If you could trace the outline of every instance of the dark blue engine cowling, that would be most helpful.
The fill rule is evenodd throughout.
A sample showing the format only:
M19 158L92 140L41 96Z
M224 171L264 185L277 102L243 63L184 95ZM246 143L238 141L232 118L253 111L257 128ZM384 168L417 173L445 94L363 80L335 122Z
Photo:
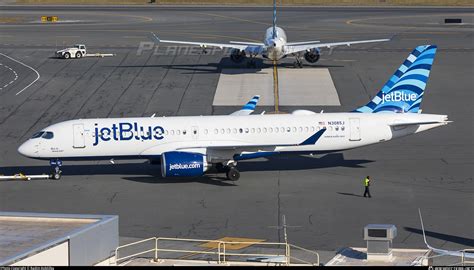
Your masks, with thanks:
M173 151L171 152L166 152L162 154L161 163L161 171L163 177L189 177L202 176L207 169L206 155L201 154L197 153L183 152Z

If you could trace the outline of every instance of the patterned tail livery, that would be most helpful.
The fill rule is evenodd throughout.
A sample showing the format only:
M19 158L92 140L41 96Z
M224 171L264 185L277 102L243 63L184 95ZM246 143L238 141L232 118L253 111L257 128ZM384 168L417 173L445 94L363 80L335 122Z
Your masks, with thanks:
M418 113L433 62L437 49L437 45L424 45L416 47L413 51L372 100L366 105L355 110L353 112L371 113L386 112L399 113L403 112Z

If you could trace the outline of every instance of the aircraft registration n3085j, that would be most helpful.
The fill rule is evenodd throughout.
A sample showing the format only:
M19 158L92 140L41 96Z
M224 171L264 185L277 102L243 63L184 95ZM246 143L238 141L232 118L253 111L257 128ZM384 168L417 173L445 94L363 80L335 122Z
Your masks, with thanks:
M420 106L437 48L435 45L417 46L400 67L370 102L366 105L347 113L317 113L306 110L296 110L290 114L252 115L260 96L255 96L240 110L229 115L219 116L197 116L81 119L62 122L47 127L22 144L17 151L23 155L31 158L49 160L54 167L53 177L59 179L61 175L59 166L63 160L138 159L160 160L162 177L192 177L203 176L212 166L221 172L225 172L228 179L237 180L240 174L236 168L237 161L273 155L286 152L319 154L339 151L373 144L416 133L444 125L449 123L447 115L421 114Z
M233 62L240 63L248 56L250 57L249 66L255 66L254 58L259 55L265 58L273 61L277 61L290 55L295 57L295 66L302 68L302 56L308 63L316 63L320 57L320 48L329 48L337 46L345 45L349 46L353 44L370 43L388 41L391 39L378 39L370 40L348 41L325 43L318 41L287 42L287 37L285 31L276 25L276 0L273 1L273 16L272 27L266 29L263 43L239 41L231 41L227 43L194 42L188 41L166 40L159 39L153 32L152 34L158 43L166 43L192 45L199 46L205 50L209 47L228 48L232 50L230 57Z

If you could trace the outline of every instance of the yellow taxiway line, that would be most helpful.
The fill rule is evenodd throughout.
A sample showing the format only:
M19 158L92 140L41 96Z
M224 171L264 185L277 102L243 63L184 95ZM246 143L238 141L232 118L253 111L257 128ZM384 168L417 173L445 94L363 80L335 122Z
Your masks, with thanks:
M273 63L273 77L274 99L275 113L279 114L279 95L278 80L278 76L277 61L274 60Z

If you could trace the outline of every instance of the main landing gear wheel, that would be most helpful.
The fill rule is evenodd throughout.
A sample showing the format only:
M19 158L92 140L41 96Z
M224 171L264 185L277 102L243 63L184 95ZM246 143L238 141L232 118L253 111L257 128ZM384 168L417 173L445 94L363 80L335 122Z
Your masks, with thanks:
M240 178L240 174L238 170L236 168L232 168L232 166L226 173L227 179L229 180L236 181Z

